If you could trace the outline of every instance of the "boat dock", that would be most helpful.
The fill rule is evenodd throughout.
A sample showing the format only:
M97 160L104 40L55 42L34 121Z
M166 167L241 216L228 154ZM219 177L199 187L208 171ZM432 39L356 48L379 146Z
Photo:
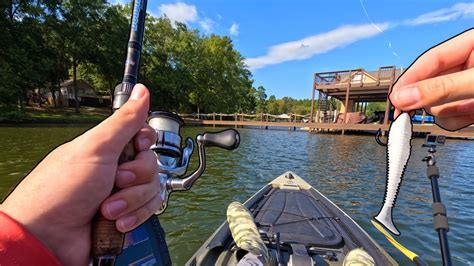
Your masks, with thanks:
M390 121L393 115L393 108L388 100L388 95L397 79L404 71L394 66L384 66L375 71L367 71L363 69L342 70L326 72L315 73L313 78L312 95L310 114L305 116L296 114L271 115L262 113L258 114L221 114L223 113L181 115L187 124L207 126L245 127L276 128L288 128L289 130L304 129L310 132L330 132L343 134L348 131L355 132L375 132L380 129L385 133L388 131ZM432 123L425 121L427 116L425 111L418 111L421 121L413 125L413 131L420 134L433 133L459 138L474 138L474 125L454 132L447 131ZM385 105L384 111L379 112L379 120L370 122L367 111L368 104L376 102Z
M184 118L186 125L207 126L214 127L218 126L229 127L254 127L263 129L280 128L291 130L307 130L311 132L330 132L335 133L369 131L375 132L380 129L387 132L390 124L347 124L335 123L307 122L300 116L292 116L292 118L287 120L277 118L273 115L265 114L256 115L242 114L217 114L192 114L194 115L179 114ZM474 138L474 125L454 132L445 130L434 124L413 124L413 132L422 134L429 133L438 134L458 138Z

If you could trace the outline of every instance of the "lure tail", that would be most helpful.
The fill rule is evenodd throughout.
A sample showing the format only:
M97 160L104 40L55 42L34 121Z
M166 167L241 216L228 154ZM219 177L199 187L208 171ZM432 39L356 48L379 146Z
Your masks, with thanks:
M411 146L412 128L411 119L408 113L403 113L398 116L396 120L392 122L389 132L387 148L387 176L384 201L379 213L373 218L394 234L400 235L400 233L393 222L392 211L396 201L404 172L406 166L411 152Z
M380 223L391 232L396 235L400 235L400 233L394 224L392 214L392 208L387 205L383 205L382 209L379 211L378 215L373 218L378 221Z

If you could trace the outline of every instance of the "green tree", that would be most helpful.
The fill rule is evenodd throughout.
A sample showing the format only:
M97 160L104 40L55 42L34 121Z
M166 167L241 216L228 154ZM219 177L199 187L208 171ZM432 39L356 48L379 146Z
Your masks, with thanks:
M97 39L100 34L103 34L102 29L100 26L104 19L104 14L107 9L106 1L92 0L68 0L70 1L65 1L62 7L62 16L64 19L64 27L65 49L72 66L72 74L74 82L74 91L76 112L79 113L79 106L77 84L77 68L81 63L93 61L99 53L97 46Z
M64 22L61 14L62 6L62 1L58 0L52 0L50 1L44 1L43 10L44 14L43 23L43 32L42 30L44 48L43 55L44 60L43 67L49 72L49 81L48 85L50 92L54 95L55 91L59 91L61 81L68 78L69 61L66 55L66 48L64 34ZM54 97L53 98L55 106L57 104Z
M142 63L141 74L147 84L151 84L153 93L152 104L164 109L189 112L223 112L252 111L255 106L251 92L252 85L251 74L244 66L243 58L234 48L230 38L215 35L201 36L197 30L189 30L186 25L178 23L173 27L167 18L151 18L147 23L145 39L145 50Z
M47 63L47 59L44 55L44 41L42 21L44 13L41 1L0 1L0 8L2 12L0 16L0 23L2 42L2 49L0 49L0 77L2 81L0 84L0 104L8 108L18 103L22 107L28 91L44 85L48 79L48 69L43 66Z
M279 114L279 106L276 97L273 95L271 95L268 100L267 103L268 107L268 113L275 115Z
M100 92L113 96L113 92L116 85L121 82L123 71L123 62L126 54L127 40L129 27L129 23L127 18L128 14L127 12L131 12L130 8L119 5L108 6L103 15L104 17L98 27L101 34L95 39L96 45L96 51L92 57L85 60L77 66L77 72L78 78L86 80L96 88Z
M104 0L35 0L1 1L0 27L2 31L2 49L0 49L0 76L4 81L0 86L0 106L10 105L14 107L16 101L23 102L28 90L39 88L48 88L53 92L59 89L60 82L73 76L75 87L77 78L85 79L100 91L111 92L122 76L124 58L126 50L131 6L110 5ZM224 36L212 35L203 35L181 23L171 24L170 19L147 16L146 29L139 76L139 81L146 84L152 90L152 107L183 112L254 112L258 101L259 110L265 110L264 88L259 89L260 96L256 95L257 90L252 88L252 75L245 65L243 56L234 48L231 38ZM75 88L76 99L78 94Z
M101 91L107 91L112 97L114 88L121 80L123 73L123 66L126 53L127 41L128 37L129 23L126 14L126 10L120 5L115 5L107 8L103 15L103 19L99 26L99 32L101 32L96 38L96 53L89 61L96 67L97 73L94 78L94 85Z
M267 96L265 90L266 89L262 86L260 86L256 89L255 93L256 101L256 112L259 113L267 113L268 110L267 105L267 99L266 101Z
M386 102L371 102L367 104L366 111L366 115L369 117L373 115L376 111L385 111L386 106Z

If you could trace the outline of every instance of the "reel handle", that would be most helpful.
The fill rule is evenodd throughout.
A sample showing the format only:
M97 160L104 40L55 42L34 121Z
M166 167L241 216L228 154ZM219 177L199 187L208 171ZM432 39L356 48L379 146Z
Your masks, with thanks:
M204 146L209 147L219 147L224 149L231 150L235 149L239 146L240 142L240 135L236 130L232 129L229 129L214 133L206 133L202 135L198 136L198 142L201 142Z

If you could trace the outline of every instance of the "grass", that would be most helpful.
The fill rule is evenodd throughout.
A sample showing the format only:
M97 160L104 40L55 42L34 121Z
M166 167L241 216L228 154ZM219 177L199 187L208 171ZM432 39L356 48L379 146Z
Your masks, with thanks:
M44 107L36 107L26 106L23 111L13 110L0 110L0 123L61 123L65 124L74 123L98 123L110 115L110 108L85 107L80 107L80 113L76 113L74 108L68 107L63 107L57 108L48 106Z

